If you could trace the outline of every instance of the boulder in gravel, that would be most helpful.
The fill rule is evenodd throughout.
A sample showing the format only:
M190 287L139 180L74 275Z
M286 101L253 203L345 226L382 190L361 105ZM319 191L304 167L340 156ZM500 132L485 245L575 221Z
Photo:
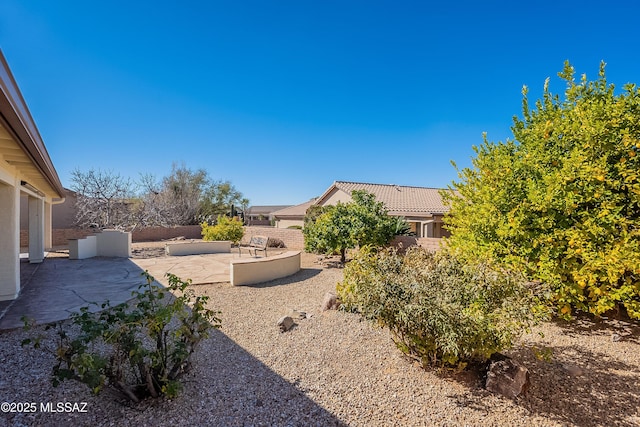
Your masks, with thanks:
M333 293L329 292L325 294L322 305L322 311L336 309L339 307L340 303L337 297L338 296Z
M294 325L295 324L293 318L289 316L284 316L278 320L277 324L282 332L285 332L291 329Z
M584 375L584 370L580 367L576 365L568 364L563 364L562 367L563 369L568 375L573 377L580 376Z
M490 365L486 382L486 389L491 392L499 394L511 398L515 398L525 394L530 384L528 369L508 357L503 360L494 361Z

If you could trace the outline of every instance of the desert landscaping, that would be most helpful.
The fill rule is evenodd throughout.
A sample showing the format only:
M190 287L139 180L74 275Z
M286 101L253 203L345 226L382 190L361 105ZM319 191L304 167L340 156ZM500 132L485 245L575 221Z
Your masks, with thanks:
M477 426L532 425L541 426L640 426L640 326L622 320L604 319L599 321L580 319L570 323L555 321L540 326L522 339L521 344L507 353L529 369L531 384L526 395L513 399L491 394L482 388L482 379L470 372L457 373L424 369L397 350L387 331L362 320L358 315L337 310L321 311L323 298L342 278L342 269L318 261L317 255L303 253L302 270L293 276L258 285L233 287L228 283L196 285L195 292L210 295L210 307L221 311L222 327L201 344L192 360L193 366L183 379L183 389L176 399L147 400L133 406L108 389L95 397L85 384L67 381L54 389L49 378L55 356L30 348L19 345L28 334L20 329L2 332L0 356L3 363L0 392L3 402L87 402L85 413L2 413L5 425L83 425L100 426L123 425L152 426L164 425L289 426L317 425L386 426ZM135 243L132 257L163 257L158 244ZM296 316L294 328L282 333L277 325L278 319L289 314ZM50 340L54 337L53 330L45 331Z
M183 426L477 426L640 427L640 90L635 17L640 8L631 2L610 2L601 7L569 2L488 7L485 3L301 2L128 2L125 10L100 1L82 3L2 0L0 68L0 426L174 427ZM515 37L503 33L516 23Z

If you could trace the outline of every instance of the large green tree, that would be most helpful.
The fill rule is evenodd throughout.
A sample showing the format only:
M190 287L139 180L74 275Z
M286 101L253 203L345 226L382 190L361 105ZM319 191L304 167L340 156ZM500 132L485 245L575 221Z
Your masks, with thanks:
M399 222L406 226L404 220L389 216L384 204L375 200L375 196L365 191L352 191L352 201L347 203L338 203L334 206L329 207L312 221L306 221L305 227L303 231L305 240L305 247L307 251L325 253L340 252L343 264L346 260L346 249L367 245L380 246L387 244L394 236L398 230L407 227L398 226Z
M553 291L552 297L561 315L569 316L574 309L599 314L624 306L631 317L640 318L640 97L640 91L634 84L626 84L621 92L606 80L604 62L596 81L588 81L584 75L576 82L573 67L567 62L559 76L567 83L563 98L551 93L546 80L542 97L531 109L527 96L527 88L523 88L523 118L514 118L513 133L515 139L496 143L485 140L475 151L472 167L459 170L459 181L452 183L459 197L450 198L451 210L446 222L452 234L447 243L451 250L468 259L491 259L508 267L522 270L530 277L551 284Z

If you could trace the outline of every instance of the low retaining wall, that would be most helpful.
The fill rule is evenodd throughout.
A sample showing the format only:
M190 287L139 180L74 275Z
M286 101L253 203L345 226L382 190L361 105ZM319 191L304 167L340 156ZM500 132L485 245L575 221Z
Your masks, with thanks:
M234 259L230 261L230 277L231 285L235 286L255 284L289 276L299 271L301 267L301 251L288 251L282 254L270 257L241 259Z
M174 256L193 255L198 254L231 253L231 241L200 241L198 242L185 242L167 243L165 246L165 251L167 255Z

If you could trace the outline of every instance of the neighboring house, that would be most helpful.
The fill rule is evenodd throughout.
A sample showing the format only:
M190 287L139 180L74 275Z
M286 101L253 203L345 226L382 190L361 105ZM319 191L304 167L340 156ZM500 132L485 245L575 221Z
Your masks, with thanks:
M245 213L245 223L248 225L271 225L271 221L273 220L272 212L280 210L288 207L291 205L270 205L268 206L252 206L247 209Z
M25 197L28 214L28 240L29 263L39 263L43 261L45 248L51 247L52 230L52 205L64 202L64 190L32 117L3 55L0 50L0 301L15 299L20 291L20 237L21 197Z
M303 227L304 225L304 219L307 209L315 203L316 197L306 202L298 205L292 206L273 212L272 215L275 220L275 224L276 228Z
M294 225L303 225L304 213L309 206L314 205L324 206L337 204L338 202L347 203L352 200L351 195L354 190L363 190L374 195L376 200L384 203L390 215L404 217L417 237L446 237L450 234L443 227L443 216L449 210L444 204L440 193L441 189L420 187L336 181L318 198L306 203L295 206L287 210L282 210L274 213L279 228L284 228Z

